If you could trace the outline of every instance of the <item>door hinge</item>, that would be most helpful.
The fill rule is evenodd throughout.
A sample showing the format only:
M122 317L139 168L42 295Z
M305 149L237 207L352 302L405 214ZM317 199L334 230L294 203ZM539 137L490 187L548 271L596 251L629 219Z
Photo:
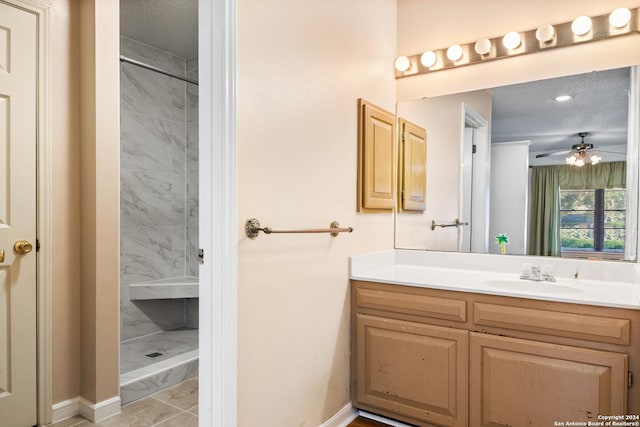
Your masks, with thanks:
M204 249L200 248L198 250L198 254L197 256L199 264L204 264Z
M477 146L476 144L472 144L472 154L476 154L477 150Z
M633 374L630 370L628 373L628 388L631 388L633 384Z
M40 243L39 239L36 239L36 251L37 253L40 249Z

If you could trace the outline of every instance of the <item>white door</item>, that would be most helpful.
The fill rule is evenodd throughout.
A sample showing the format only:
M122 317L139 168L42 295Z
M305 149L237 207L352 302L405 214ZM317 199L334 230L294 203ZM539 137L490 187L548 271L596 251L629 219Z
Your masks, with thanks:
M4 251L4 258L0 264L0 426L5 427L28 427L37 424L36 386L36 171L37 21L35 15L0 1L0 251Z

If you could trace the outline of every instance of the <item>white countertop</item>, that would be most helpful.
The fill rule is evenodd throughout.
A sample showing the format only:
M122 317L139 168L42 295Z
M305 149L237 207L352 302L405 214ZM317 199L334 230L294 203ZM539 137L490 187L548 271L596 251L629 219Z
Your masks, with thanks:
M488 294L523 298L633 309L640 309L640 269L637 263L628 263L508 256L397 250L392 250L350 257L350 279L437 289ZM557 282L538 282L519 279L522 263L553 265L557 278Z

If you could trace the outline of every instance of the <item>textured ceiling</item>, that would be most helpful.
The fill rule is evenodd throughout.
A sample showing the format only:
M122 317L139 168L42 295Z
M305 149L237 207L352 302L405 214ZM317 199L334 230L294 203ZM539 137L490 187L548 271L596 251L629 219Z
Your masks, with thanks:
M623 68L552 79L496 88L491 91L493 97L492 132L492 143L528 140L532 142L530 152L540 152L570 149L572 145L580 142L579 132L588 132L585 143L591 143L598 147L626 146L627 135L629 79L629 68ZM573 96L573 100L563 103L554 101L555 96L566 94Z
M184 58L196 57L198 53L197 35L198 31L198 15L197 6L198 0L120 0L120 33L124 36L172 53Z

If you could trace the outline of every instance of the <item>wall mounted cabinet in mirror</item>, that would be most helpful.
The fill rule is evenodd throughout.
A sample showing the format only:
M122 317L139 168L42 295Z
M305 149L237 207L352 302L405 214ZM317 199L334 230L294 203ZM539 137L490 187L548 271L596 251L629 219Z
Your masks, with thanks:
M395 176L395 143L396 115L362 99L358 99L358 155L357 210L363 212L392 211L394 206L396 181Z
M398 178L399 186L399 211L416 211L421 212L425 210L426 206L426 163L427 135L425 129L405 119L398 118L399 138L398 146L399 156L399 174Z
M564 256L632 260L636 258L638 210L638 106L640 102L640 74L637 67L599 71L484 90L399 102L396 114L425 129L429 136L425 186L425 210L418 215L400 211L396 216L396 248L487 253L501 253L495 237L505 232L513 244L505 246L507 254ZM574 182L574 176L589 174L584 185L561 184L547 196L559 202L540 209L540 201L548 197L531 181L538 168L550 168L566 182ZM469 226L430 229L430 223L451 223L456 219ZM535 242L536 234L554 236L546 243ZM560 95L570 95L570 100L562 102L554 99ZM595 190L621 190L603 195ZM608 175L606 184L600 179ZM568 191L583 191L580 195Z

